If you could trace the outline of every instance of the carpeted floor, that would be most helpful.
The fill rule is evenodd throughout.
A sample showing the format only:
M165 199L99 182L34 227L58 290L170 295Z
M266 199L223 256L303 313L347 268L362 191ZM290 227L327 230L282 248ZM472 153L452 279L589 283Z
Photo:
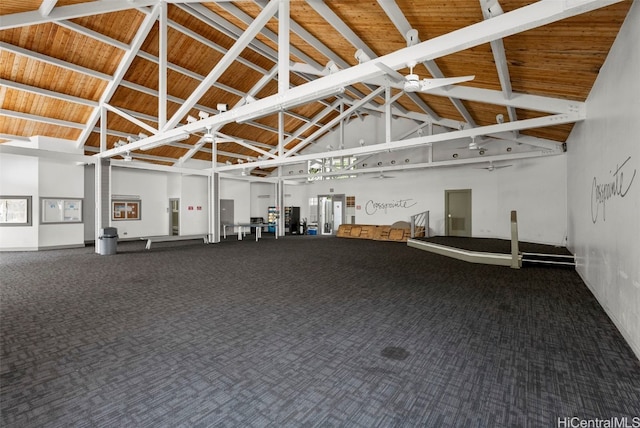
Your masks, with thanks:
M96 256L93 248L0 254L0 356L0 424L4 427L531 427L556 427L560 418L601 419L640 417L640 363L574 270L537 267L515 270L503 267L469 264L395 243L305 236L277 239L230 241L208 246L196 241L154 244L150 251L144 251L144 242L120 242L118 255Z

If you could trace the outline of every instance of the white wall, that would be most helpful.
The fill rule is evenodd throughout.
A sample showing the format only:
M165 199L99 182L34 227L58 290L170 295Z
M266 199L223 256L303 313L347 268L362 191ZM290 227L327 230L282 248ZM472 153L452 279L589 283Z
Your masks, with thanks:
M207 197L208 189L208 177L202 176L181 176L180 207L180 235L187 235L204 234L208 233L209 209L209 198Z
M84 198L84 168L73 163L45 158L2 154L0 158L0 194L5 195L32 196L32 226L0 227L0 250L33 250L84 245L84 227L83 223L63 224L40 224L41 198ZM82 150L75 147L75 142L44 137L35 137L29 142L21 142L15 144L24 147L72 153L82 153ZM83 208L83 222L86 212Z
M301 205L301 217L309 217L308 198L323 194L343 194L356 197L356 224L390 225L397 221L409 221L411 215L430 210L431 235L444 235L444 190L463 189L472 189L472 234L476 237L510 238L510 210L518 210L519 236L522 241L564 245L566 232L566 155L559 155L540 158L509 161L512 166L490 172L472 165L457 167L424 169L411 172L388 172L389 179L374 178L375 174L354 179L325 180L306 185L286 186L285 193L292 195L287 200L287 205ZM386 209L375 209L373 203L393 205Z
M84 198L84 166L42 158L39 161L39 190L40 198ZM84 246L84 223L74 223L72 224L39 224L38 248L53 248L67 246ZM41 210L40 201L34 201L34 210ZM86 212L83 202L83 222L86 221Z
M637 45L640 38L640 1L634 3L587 100L588 120L575 126L568 140L568 210L569 246L578 258L577 271L613 320L640 358L640 178L637 173L640 168L640 52ZM600 197L597 190L604 190Z
M253 216L251 208L251 186L250 182L245 180L221 179L220 182L220 199L227 199L234 200L234 222L249 222L251 216ZM264 215L266 221L266 211Z
M250 184L250 198L251 202L250 215L252 217L263 217L265 221L268 221L268 207L276 205L275 196L276 188L273 183L263 183L255 182ZM288 203L288 198L284 200Z
M118 228L118 234L121 239L160 235L167 235L169 231L169 210L168 181L167 174L162 172L148 171L127 168L111 167L111 191L114 198L141 199L141 220L110 221L111 226Z
M5 154L0 154L0 195L11 196L32 196L32 226L14 226L0 227L0 250L37 250L38 246L39 215L38 204L39 198L38 181L38 158Z

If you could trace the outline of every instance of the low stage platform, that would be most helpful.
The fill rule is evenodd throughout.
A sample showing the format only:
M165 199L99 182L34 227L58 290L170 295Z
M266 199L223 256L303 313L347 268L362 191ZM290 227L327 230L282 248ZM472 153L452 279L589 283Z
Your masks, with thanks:
M507 239L459 237L449 236L436 236L430 237L413 238L408 241L409 246L470 262L492 264L509 266L512 259L512 241ZM521 265L534 264L541 264L563 266L575 266L574 257L566 247L518 241Z

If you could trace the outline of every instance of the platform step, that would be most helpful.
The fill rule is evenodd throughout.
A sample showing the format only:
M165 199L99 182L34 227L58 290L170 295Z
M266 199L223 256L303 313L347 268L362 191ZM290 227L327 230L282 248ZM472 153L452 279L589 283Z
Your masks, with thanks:
M528 253L522 252L522 263L535 264L555 265L560 266L575 267L575 257L572 255L546 254L540 253Z

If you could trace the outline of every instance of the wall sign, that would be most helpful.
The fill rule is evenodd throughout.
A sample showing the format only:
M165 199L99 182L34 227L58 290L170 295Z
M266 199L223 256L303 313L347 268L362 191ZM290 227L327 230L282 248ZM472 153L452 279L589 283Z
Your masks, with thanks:
M402 199L398 200L393 200L389 202L379 202L371 200L367 201L365 205L365 211L367 215L372 215L379 211L383 210L386 214L389 209L406 209L412 207L418 203L413 201L412 203L413 199Z
M606 203L611 199L615 197L624 198L627 194L632 185L636 175L636 169L632 169L629 163L631 157L629 156L622 164L616 165L616 168L610 171L610 176L600 180L594 176L591 188L591 213L592 221L595 225L601 212L602 214L602 220L606 221Z

